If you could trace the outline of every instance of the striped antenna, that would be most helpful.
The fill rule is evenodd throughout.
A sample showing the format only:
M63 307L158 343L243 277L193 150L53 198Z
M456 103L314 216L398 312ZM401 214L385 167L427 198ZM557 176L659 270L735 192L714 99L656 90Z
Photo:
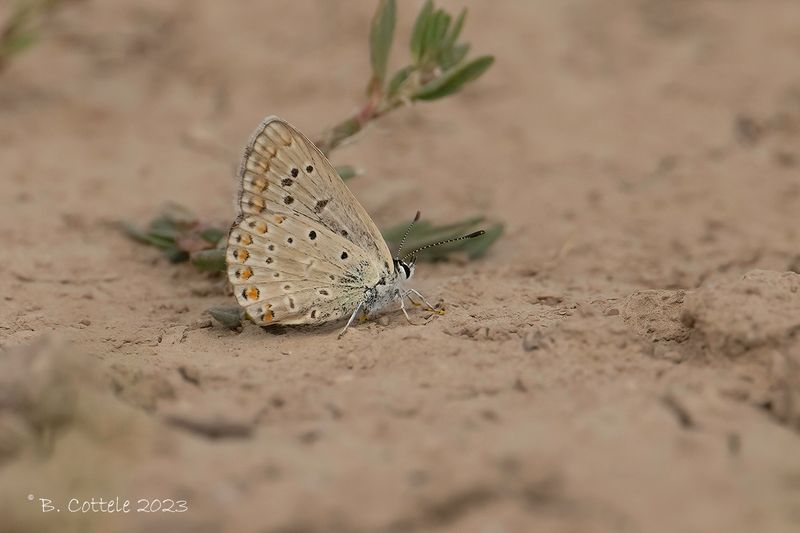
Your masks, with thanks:
M415 224L419 220L421 213L420 211L417 211L415 217L410 224L406 230L402 238L396 253L395 257L399 256L399 255L402 250L407 238Z
M464 236L463 236L429 244L416 249L404 255L401 259L416 255L417 253L426 249L450 243L462 240L469 239L481 236L485 234L485 230L480 230Z

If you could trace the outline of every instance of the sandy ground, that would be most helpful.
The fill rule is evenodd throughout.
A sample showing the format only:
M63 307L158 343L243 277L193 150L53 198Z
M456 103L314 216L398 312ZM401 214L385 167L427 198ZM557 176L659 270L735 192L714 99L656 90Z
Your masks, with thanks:
M373 2L87 0L61 9L43 40L0 76L0 530L7 532L71 531L328 532L786 532L800 529L800 176L800 4L792 0L695 0L472 2L467 32L476 49L498 56L489 75L457 97L395 113L333 157L368 171L350 186L381 225L397 223L419 210L440 222L484 212L506 224L507 232L483 260L420 266L414 286L447 304L448 314L418 328L393 315L388 326L368 322L338 341L333 329L271 332L251 325L238 332L211 325L206 308L231 303L223 280L167 263L157 251L129 241L111 226L116 219L147 220L171 199L223 224L232 218L233 169L249 132L266 114L278 114L311 134L347 115L358 103L368 69L365 42ZM186 500L187 512L69 513L66 502L94 498ZM407 36L418 2L402 3L398 35ZM39 497L66 509L43 514Z

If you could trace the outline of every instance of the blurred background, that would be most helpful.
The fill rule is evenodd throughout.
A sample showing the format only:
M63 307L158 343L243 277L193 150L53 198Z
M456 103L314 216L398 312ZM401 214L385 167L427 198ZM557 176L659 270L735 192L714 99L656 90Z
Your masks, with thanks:
M800 241L796 221L800 206L800 4L791 0L437 1L452 17L469 8L459 41L471 44L465 61L491 55L495 61L453 94L434 100L417 99L376 118L331 153L332 162L361 170L348 184L383 230L410 219L418 208L433 225L479 217L500 236L476 258L461 253L418 267L414 286L446 306L447 314L418 329L391 315L388 324L362 324L337 343L333 330L265 330L249 325L227 328L212 320L208 308L233 304L224 279L129 239L119 227L121 219L143 229L170 201L191 210L201 227L226 227L234 217L235 170L247 138L265 115L276 114L316 140L375 102L370 42L378 2L155 0L3 2L0 8L0 501L5 531L462 531L794 531L800 521L800 458L798 447L800 376ZM188 512L43 513L37 500L102 497L186 500ZM382 91L394 73L415 61L410 43L422 1L397 1L393 43Z

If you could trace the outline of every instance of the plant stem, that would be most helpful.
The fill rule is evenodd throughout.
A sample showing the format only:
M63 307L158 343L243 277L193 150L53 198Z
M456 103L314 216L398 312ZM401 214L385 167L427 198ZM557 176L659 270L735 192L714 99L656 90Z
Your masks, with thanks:
M421 77L419 73L412 73L393 97L388 97L379 82L373 78L367 88L368 99L356 113L335 125L326 129L316 138L314 142L326 156L349 138L359 133L370 122L375 120L404 105L410 105L410 96L421 83Z

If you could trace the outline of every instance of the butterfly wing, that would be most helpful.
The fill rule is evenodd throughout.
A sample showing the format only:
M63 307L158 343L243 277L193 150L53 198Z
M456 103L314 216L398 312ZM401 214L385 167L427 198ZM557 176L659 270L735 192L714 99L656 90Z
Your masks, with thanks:
M230 232L226 257L228 276L233 285L237 299L254 321L260 324L293 324L316 323L349 316L364 297L364 290L389 274L392 262L388 247L374 223L343 182L325 156L304 136L287 123L275 117L269 117L259 126L247 146L239 172L241 186L237 197L240 213Z

